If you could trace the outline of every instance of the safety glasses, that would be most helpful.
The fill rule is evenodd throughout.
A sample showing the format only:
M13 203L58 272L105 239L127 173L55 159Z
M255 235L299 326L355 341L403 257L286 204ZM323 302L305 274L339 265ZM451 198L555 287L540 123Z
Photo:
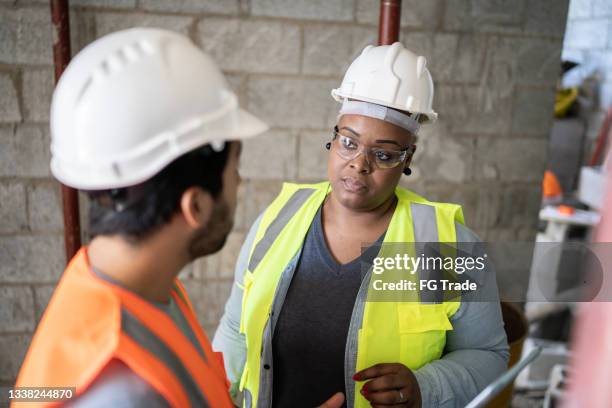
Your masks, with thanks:
M410 152L410 147L400 150L386 149L375 147L369 147L359 142L357 138L340 132L336 125L333 132L332 147L334 152L343 159L349 161L356 159L359 155L364 154L368 163L374 163L379 169L387 169L396 167L405 161L407 156Z

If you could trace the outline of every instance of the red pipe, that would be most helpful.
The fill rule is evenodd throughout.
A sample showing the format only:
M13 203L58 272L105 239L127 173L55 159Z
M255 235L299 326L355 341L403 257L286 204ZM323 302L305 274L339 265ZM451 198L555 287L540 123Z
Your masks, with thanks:
M389 45L399 41L399 35L401 11L401 0L381 0L380 5L379 32L378 45Z
M600 164L601 159L604 154L605 147L609 142L610 135L610 131L612 128L612 106L608 111L606 116L600 129L599 134L597 140L595 149L589 163L589 166L595 166Z
M53 48L55 72L55 82L56 84L70 61L71 57L70 42L69 12L68 4L68 0L50 0L51 15L54 32L54 41ZM61 185L62 195L64 222L64 234L66 261L68 262L76 253L81 245L80 228L79 205L78 194L76 190L64 185Z

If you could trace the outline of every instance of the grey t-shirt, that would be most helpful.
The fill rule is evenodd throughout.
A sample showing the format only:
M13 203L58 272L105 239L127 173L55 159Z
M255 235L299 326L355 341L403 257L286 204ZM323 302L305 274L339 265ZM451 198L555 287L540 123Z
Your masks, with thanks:
M68 405L80 408L107 407L150 407L154 408L169 407L168 403L159 393L121 361L113 359L103 370L87 390ZM196 337L174 299L170 298L170 302L166 304L150 302L155 306L160 309L169 316L183 334L194 344L198 344ZM92 267L93 272L101 278L116 285L121 286L118 282Z
M384 238L384 234L358 257L347 264L339 264L332 256L326 243L319 209L306 236L301 256L290 285L277 322L273 339L274 382L273 391L273 407L317 407L337 392L344 392L344 356L349 326L354 304L362 280L377 253L377 247Z

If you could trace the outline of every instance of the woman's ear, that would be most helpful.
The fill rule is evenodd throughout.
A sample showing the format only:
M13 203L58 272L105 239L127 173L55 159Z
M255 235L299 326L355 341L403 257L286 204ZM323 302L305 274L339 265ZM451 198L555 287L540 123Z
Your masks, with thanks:
M183 192L180 203L181 212L187 224L194 229L199 229L207 224L212 214L214 205L214 201L211 194L199 187L192 187Z
M417 146L413 144L410 148L409 150L409 154L406 157L406 159L404 165L404 169L405 169L409 168L410 165L414 154L416 150Z

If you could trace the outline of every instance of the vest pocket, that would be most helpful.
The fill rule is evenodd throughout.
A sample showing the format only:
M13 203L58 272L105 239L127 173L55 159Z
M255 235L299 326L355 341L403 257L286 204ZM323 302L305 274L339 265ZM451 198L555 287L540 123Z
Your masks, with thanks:
M446 331L454 329L451 324L445 311L444 305L438 304L402 303L398 305L398 326L400 337L400 359L403 364L412 369L417 369L430 362L440 358L443 352L446 341Z

